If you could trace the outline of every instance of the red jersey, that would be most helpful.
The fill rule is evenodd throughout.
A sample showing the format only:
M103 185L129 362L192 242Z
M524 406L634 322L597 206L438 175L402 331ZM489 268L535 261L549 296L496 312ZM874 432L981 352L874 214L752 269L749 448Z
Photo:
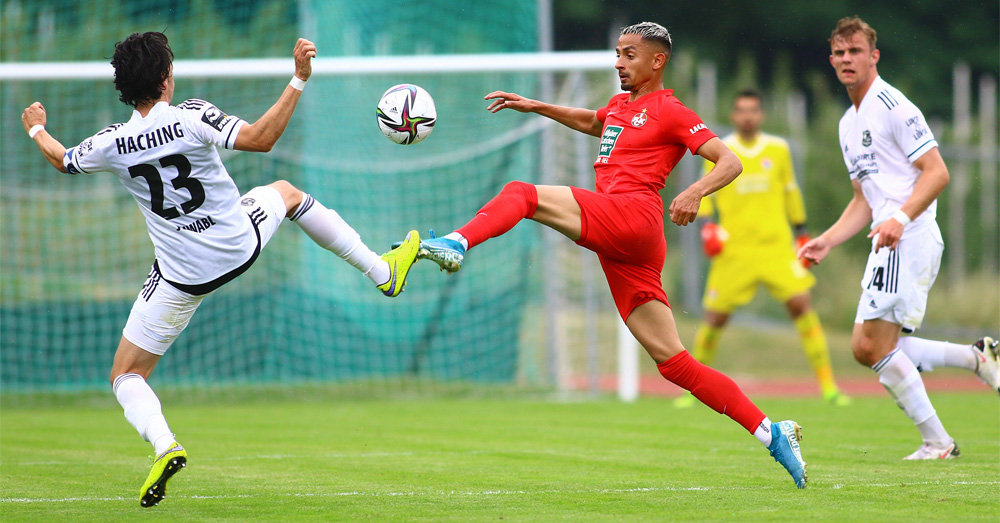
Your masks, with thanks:
M693 111L683 105L673 94L673 90L667 89L646 94L634 101L629 101L630 92L614 96L606 106L597 111L597 118L604 124L599 153L594 165L596 173L596 189L598 193L610 194L641 191L657 192L664 187L666 178L687 149L693 153L708 140L716 136Z

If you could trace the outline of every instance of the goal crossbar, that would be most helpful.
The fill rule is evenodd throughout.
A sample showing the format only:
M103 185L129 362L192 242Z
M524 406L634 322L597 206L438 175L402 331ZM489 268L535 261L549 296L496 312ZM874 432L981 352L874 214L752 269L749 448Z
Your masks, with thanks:
M530 53L461 54L316 58L312 62L313 76L347 76L406 73L476 73L489 72L592 71L606 69L610 72L614 66L614 56L609 50ZM178 60L174 62L174 77L181 78L283 77L294 73L294 63L288 58ZM113 77L113 69L108 62L0 62L0 81L105 79Z

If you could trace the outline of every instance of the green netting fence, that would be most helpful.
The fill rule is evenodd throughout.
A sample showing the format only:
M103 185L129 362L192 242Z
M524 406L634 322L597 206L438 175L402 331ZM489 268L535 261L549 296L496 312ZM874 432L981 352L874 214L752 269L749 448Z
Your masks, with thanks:
M205 300L189 326L160 363L154 375L157 383L208 384L315 381L345 383L466 382L511 383L517 379L525 317L538 308L538 272L527 270L537 257L538 230L524 226L472 252L460 274L444 275L430 261L416 265L405 293L393 301L380 295L369 281L335 256L313 244L295 225L286 222L250 271ZM50 131L68 147L131 114L108 81L4 81L1 86L0 192L0 383L5 391L70 390L106 386L111 361L129 311L154 257L142 217L133 199L110 173L69 178L50 168L21 129L20 111L36 99L46 105ZM538 141L532 133L516 133L525 120L491 117L481 97L497 87L533 95L539 81L535 75L488 73L381 75L312 78L287 133L270 154L223 152L223 160L242 192L280 178L289 180L344 216L379 253L412 228L445 233L462 224L509 180L538 181ZM433 1L404 4L383 0L360 2L212 0L107 2L51 0L3 1L0 59L6 62L104 60L117 42L134 31L164 30L178 59L287 57L300 34L315 40L321 57L534 51L538 43L534 1L507 2L501 11L476 2ZM383 138L375 125L374 106L386 87L403 82L419 84L435 96L440 121L430 138L415 146L398 146ZM269 78L178 79L174 103L193 97L208 99L227 112L254 121L274 102L287 80Z

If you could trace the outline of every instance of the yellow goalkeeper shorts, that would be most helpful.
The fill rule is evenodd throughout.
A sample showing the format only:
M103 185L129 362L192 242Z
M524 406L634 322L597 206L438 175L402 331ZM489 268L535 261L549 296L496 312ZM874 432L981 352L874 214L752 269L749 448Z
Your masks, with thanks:
M725 250L718 256L713 259L709 271L703 303L704 309L727 314L748 303L754 298L758 285L763 285L775 299L782 303L809 290L815 283L815 277L801 263L795 256L795 252L790 246L786 249L777 249L769 253L742 253L737 250Z

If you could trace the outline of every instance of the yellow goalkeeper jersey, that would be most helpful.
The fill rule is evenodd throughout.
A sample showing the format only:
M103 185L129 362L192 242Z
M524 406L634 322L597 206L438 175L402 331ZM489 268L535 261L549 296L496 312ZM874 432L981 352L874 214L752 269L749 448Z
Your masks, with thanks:
M749 253L775 249L788 249L792 244L792 233L790 224L802 224L806 219L802 195L796 181L788 143L782 138L760 133L754 143L742 143L734 132L722 139L743 163L743 172L736 180L703 200L699 212L699 217L709 218L716 213L718 222L730 235L725 247L729 252L736 251ZM714 164L706 161L704 173L708 172Z

